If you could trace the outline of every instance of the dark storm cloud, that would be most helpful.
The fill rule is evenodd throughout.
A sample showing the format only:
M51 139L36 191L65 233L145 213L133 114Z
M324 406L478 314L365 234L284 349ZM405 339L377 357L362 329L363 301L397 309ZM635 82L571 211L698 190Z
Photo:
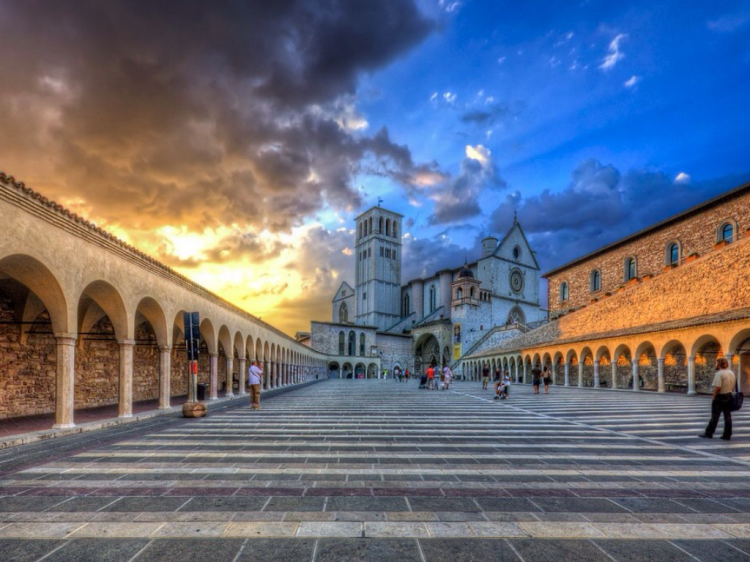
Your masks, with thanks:
M354 94L359 75L387 64L429 35L435 24L420 14L413 1L343 2L332 0L282 0L259 2L184 0L133 2L127 0L59 2L52 0L0 1L0 66L7 71L0 87L0 114L4 115L0 147L5 169L56 199L81 199L104 220L140 227L179 223L195 228L233 222L286 229L327 203L340 209L359 205L361 196L351 181L366 157L381 163L383 172L406 183L420 171L407 147L394 143L384 129L369 137L340 125L341 100Z
M491 217L491 230L502 232L504 227L512 223L514 211L528 236L543 269L556 267L690 207L744 181L746 177L731 177L696 184L676 183L664 173L645 170L632 170L623 174L611 165L604 165L595 160L583 161L572 173L571 182L563 191L554 192L547 190L538 195L525 198L518 192L508 194L504 202L497 207Z
M465 260L471 261L481 254L481 235L477 235L471 248L464 248L452 242L446 232L427 238L415 238L410 236L403 239L402 281L406 282L413 279L427 277L442 269L459 267L464 264Z

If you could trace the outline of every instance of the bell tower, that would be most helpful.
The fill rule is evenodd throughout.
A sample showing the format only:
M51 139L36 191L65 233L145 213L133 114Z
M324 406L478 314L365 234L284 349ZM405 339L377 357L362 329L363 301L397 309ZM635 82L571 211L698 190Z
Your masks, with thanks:
M356 262L355 285L356 295L355 318L356 323L362 325L376 326L381 330L387 330L400 319L401 279L401 255L402 215L378 206L368 210L357 217L355 234L356 240Z

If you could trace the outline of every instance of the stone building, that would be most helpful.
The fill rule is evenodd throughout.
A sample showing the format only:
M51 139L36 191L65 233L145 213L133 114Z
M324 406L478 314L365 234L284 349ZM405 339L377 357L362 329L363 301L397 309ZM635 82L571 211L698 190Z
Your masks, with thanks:
M484 362L510 370L518 380L528 382L531 365L550 365L555 384L689 393L710 393L716 357L726 357L739 375L744 392L750 391L750 258L750 184L745 184L546 273L552 321L547 325L463 358L464 369L475 377Z
M402 215L380 207L374 207L355 218L355 287L344 281L332 299L331 323L313 322L311 344L314 350L337 356L329 361L329 369L336 376L379 376L383 369L392 372L395 367L419 371L431 364L454 364L467 353L496 343L546 320L546 313L539 305L539 265L519 223L515 220L502 240L492 237L484 238L481 256L464 266L444 269L429 276L402 283Z
M325 373L326 357L214 294L10 177L0 172L0 390L0 419L54 413L55 428L74 427L77 410L116 405L117 417L128 418L145 409L167 409L184 401L187 390L187 360L182 323L184 311L200 312L199 381L207 384L209 401L244 393L247 362L257 359L264 367L264 389L291 385Z

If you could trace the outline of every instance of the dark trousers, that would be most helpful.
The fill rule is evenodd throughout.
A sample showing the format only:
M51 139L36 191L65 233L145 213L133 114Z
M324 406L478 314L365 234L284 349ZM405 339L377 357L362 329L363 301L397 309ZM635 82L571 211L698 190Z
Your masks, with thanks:
M712 411L711 418L705 432L708 436L712 436L716 430L721 414L723 414L725 423L723 437L730 438L732 434L732 421L731 416L732 394L730 393L716 395L718 396L712 400Z

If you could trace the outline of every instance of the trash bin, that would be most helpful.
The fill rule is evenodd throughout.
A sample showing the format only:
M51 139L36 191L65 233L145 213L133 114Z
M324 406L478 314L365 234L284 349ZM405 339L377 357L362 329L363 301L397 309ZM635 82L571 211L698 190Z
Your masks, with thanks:
M206 384L204 383L201 383L197 384L197 400L200 401L205 401L206 397Z

